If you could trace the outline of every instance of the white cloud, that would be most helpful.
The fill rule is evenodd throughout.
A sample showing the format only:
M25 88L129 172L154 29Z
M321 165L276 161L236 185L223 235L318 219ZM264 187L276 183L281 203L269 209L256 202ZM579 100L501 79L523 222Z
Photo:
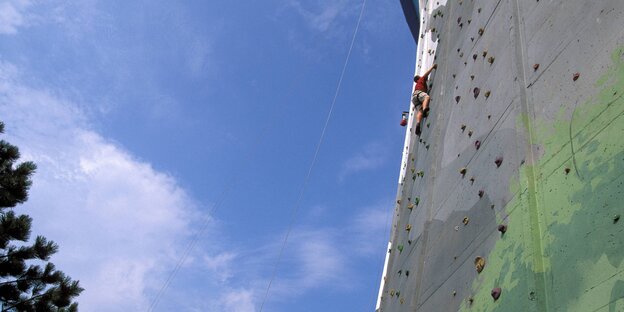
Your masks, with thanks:
M320 32L327 32L336 24L336 20L350 10L346 10L349 1L344 0L332 1L306 1L292 0L287 3L296 10L295 11L303 17L309 27Z
M227 292L223 298L221 304L225 312L255 312L256 310L254 306L253 295L253 291L246 289L240 290L235 290Z
M371 170L378 168L384 164L387 158L387 152L383 145L379 143L371 143L366 146L363 151L359 152L347 160L343 165L339 175L339 180L342 181L348 176L362 171Z
M8 0L0 3L0 34L16 34L19 27L24 25L26 23L26 19L24 15L27 8L31 5L31 1L25 0Z
M21 83L16 68L8 64L0 63L0 115L6 124L6 139L20 148L24 160L34 160L38 166L28 203L16 210L34 217L33 234L42 234L59 243L61 251L51 259L59 268L80 281L86 290L79 298L81 309L88 311L130 311L145 310L151 294L159 287L179 256L179 250L187 240L193 221L198 215L195 203L170 175L155 170L147 163L137 159L121 148L90 129L79 107L51 91L31 88Z

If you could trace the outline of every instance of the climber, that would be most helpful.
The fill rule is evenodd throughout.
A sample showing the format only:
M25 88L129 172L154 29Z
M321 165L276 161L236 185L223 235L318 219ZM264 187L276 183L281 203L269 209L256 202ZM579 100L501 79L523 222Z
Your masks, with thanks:
M429 109L430 96L428 94L428 89L427 82L428 76L432 71L432 70L437 68L437 64L433 64L433 66L422 76L415 75L414 79L415 85L413 94L412 99L412 103L414 104L417 111L415 133L420 136L421 132L421 122L423 115L426 117L428 113Z

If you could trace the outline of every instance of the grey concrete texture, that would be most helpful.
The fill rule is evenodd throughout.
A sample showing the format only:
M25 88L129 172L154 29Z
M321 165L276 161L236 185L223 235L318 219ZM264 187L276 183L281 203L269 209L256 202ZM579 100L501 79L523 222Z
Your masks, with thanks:
M421 45L428 39L435 49L424 49L417 57L417 72L421 73L435 62L439 68L431 74L431 112L423 124L422 137L412 136L406 146L408 158L405 177L399 184L390 240L393 244L387 268L387 275L382 284L381 311L459 311L472 293L473 283L477 277L473 262L476 256L487 255L501 236L496 226L510 216L524 214L526 207L506 205L515 197L522 196L526 189L512 190L511 184L520 180L518 168L531 161L530 155L540 155L539 146L532 146L526 133L518 125L522 115L551 119L562 113L572 117L576 103L584 100L583 95L591 93L591 84L569 84L574 72L580 72L587 81L595 81L610 62L610 52L624 44L624 0L469 0L422 1L421 6ZM542 174L553 174L569 159L562 155L543 161L552 163L552 170ZM529 303L507 311L532 311L537 309ZM461 168L466 168L466 175L460 174ZM500 167L494 162L498 159L502 160ZM423 177L416 175L420 171L425 172Z

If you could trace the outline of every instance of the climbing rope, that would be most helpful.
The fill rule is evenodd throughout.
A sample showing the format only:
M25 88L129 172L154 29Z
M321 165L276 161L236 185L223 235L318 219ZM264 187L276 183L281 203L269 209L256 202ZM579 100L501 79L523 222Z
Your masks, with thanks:
M259 312L262 312L269 295L270 289L275 278L286 246L298 211L304 194L306 189L313 169L317 160L318 155L324 139L326 131L334 109L335 105L348 64L364 11L367 0L363 0L360 12L350 45L342 70L330 108L321 133L320 137L316 146L315 152L307 173L305 177L296 202L293 209L287 231L282 244L268 284L260 306Z

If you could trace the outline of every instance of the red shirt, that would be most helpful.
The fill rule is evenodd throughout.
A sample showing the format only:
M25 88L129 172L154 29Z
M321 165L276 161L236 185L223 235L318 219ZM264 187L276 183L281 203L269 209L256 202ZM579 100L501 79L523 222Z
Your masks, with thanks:
M414 91L415 94L416 92L417 91L428 92L427 81L427 75L421 77L417 80L416 85Z

